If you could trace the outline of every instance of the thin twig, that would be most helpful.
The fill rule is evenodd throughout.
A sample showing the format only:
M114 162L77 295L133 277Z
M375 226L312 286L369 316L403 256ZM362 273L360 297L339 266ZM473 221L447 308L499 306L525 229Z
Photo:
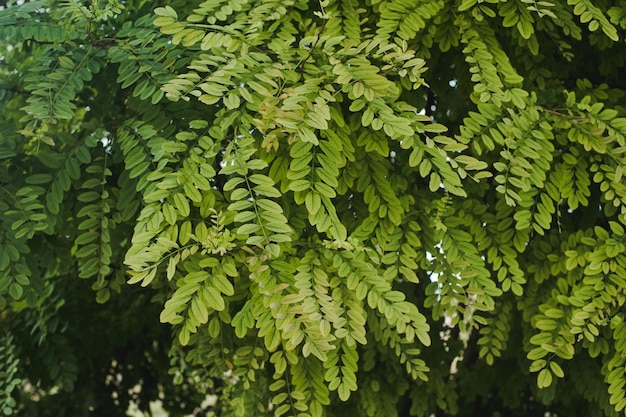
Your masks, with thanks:
M317 38L309 51L308 55L303 59L296 69L297 71L301 73L305 64L312 55L314 51L320 40L321 36L328 21L328 19L325 19L323 23L317 36Z

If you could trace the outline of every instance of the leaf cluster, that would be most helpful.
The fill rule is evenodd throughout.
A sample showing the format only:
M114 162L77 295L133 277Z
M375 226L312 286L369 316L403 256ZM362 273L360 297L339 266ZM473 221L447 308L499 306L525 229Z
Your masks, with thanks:
M585 409L602 416L624 414L626 231L626 104L619 60L626 8L603 1L387 0L257 0L176 1L152 10L148 1L97 0L90 3L72 0L56 3L47 1L11 2L0 13L3 62L0 107L7 117L0 127L0 324L8 330L0 347L2 411L37 415L46 405L78 395L85 403L49 411L78 414L92 408L104 414L159 398L174 416L197 407L220 415L377 416L412 415L550 415ZM214 395L215 403L201 405L206 395ZM135 349L131 335L142 335ZM592 390L580 382L595 381Z

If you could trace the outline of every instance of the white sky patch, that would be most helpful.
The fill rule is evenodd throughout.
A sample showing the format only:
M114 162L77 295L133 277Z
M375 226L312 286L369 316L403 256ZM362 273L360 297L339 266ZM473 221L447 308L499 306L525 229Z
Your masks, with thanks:
M439 274L434 272L432 270L429 276L431 282L437 282L438 280ZM431 253L432 252L426 251L426 259L431 262L435 260L436 256ZM443 252L441 248L441 242L439 242L439 243L435 245L435 248L440 252L438 253L443 254Z

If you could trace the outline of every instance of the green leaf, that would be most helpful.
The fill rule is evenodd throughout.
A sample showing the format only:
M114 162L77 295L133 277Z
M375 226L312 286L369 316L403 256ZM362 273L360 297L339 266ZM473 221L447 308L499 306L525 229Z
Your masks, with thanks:
M539 374L537 378L537 384L539 388L545 388L549 387L552 383L552 376L551 372L547 369L543 369Z
M562 369L558 363L552 361L551 363L550 361L550 369L555 376L559 378L563 378L564 377L564 373Z
M208 286L202 289L202 295L204 303L209 307L217 311L221 311L224 310L225 306L224 300L218 291L214 287Z
M240 234L245 235L249 235L255 233L261 229L261 228L262 227L257 224L244 224L237 229L237 233Z

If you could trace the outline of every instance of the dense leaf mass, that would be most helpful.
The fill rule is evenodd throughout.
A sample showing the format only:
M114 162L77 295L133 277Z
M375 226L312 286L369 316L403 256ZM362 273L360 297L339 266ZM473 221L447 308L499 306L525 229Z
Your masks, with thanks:
M152 2L145 0L6 0L0 3L0 332L0 411L28 416L123 416L131 403L144 410L157 398L172 416L203 412L218 416L467 416L624 415L626 373L626 106L624 68L626 57L626 0L225 0Z

